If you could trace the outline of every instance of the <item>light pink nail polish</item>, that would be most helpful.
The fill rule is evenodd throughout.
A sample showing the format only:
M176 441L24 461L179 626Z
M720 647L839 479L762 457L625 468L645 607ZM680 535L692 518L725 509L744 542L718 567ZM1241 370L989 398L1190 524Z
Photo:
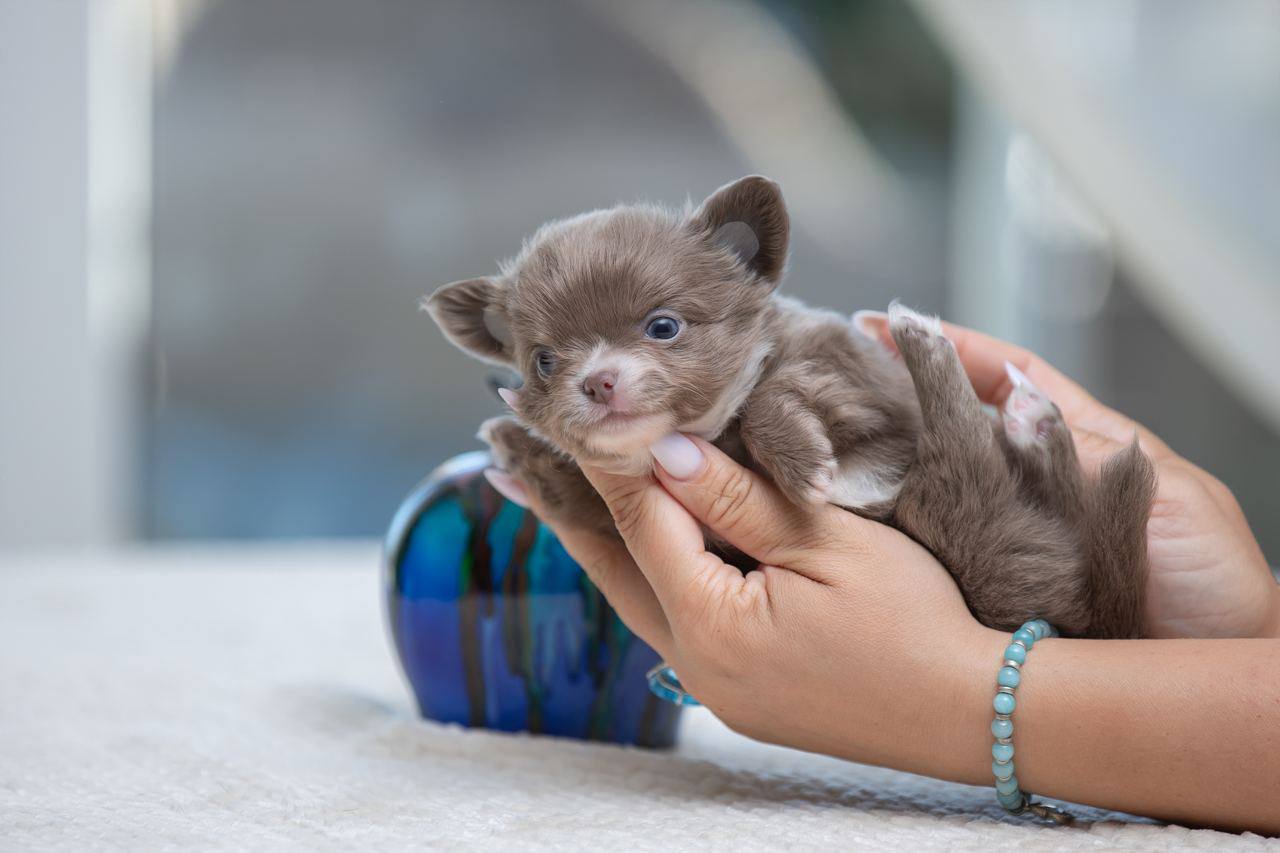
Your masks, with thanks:
M1019 369L1010 362L1006 361L1005 366L1007 375L1014 387L1034 387L1027 376Z
M688 479L698 472L703 464L703 455L699 447L687 437L678 433L672 433L654 442L650 447L651 454L661 467L672 477L679 480Z
M529 501L527 491L523 485L507 473L496 468L486 468L483 473L486 478L493 488L510 501L524 508L529 508Z
M499 396L509 408L515 409L520 401L519 392L511 389L501 387L496 390Z

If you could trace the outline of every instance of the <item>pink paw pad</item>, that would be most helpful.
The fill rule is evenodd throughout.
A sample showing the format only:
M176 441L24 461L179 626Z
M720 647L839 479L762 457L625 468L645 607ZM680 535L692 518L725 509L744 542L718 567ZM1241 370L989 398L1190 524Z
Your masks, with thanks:
M1030 381L1020 370L1010 363L1006 363L1006 371L1014 387L1006 401L1002 418L1006 435L1012 444L1018 447L1028 447L1045 444L1059 418L1058 412L1047 396L1035 386Z

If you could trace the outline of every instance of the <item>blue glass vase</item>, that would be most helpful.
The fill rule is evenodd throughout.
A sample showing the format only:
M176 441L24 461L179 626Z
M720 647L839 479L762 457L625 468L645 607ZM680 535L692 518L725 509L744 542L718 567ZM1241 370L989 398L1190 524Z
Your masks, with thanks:
M424 718L506 731L523 731L654 747L673 746L680 708L656 698L648 689L645 673L660 660L654 650L630 632L551 532L530 513L500 496L481 475L489 456L481 452L454 457L419 485L401 506L392 523L385 547L386 613L394 646Z

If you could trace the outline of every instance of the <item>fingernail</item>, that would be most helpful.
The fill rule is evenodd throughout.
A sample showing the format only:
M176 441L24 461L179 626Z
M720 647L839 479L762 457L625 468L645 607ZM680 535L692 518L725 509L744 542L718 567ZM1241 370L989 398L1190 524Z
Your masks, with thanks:
M508 500L523 508L529 508L529 501L527 492L524 486L509 474L493 467L484 469L484 475L493 488Z
M684 480L696 474L703 464L703 454L696 444L682 434L672 433L651 444L650 451L653 457L664 470L675 479Z
M519 392L505 387L499 387L496 392L502 400L512 409L516 408L520 398Z
M1034 387L1028 377L1020 370L1010 362L1006 361L1005 366L1006 372L1010 380L1014 387L1030 386Z
M889 320L886 312L864 309L856 312L852 315L851 322L855 329L874 340L879 340L879 330Z

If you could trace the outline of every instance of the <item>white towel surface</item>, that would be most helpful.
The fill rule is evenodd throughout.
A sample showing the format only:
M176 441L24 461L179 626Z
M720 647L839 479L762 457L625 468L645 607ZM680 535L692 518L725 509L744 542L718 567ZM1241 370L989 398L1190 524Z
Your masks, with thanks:
M704 710L687 714L678 750L661 752L443 726L419 720L392 658L382 623L377 547L365 544L272 548L161 549L94 558L45 554L0 556L0 848L8 850L161 849L183 847L236 849L753 850L1276 849L1275 842L1085 811L1091 824L1066 830L1002 815L990 789L964 787L757 744L731 733Z

